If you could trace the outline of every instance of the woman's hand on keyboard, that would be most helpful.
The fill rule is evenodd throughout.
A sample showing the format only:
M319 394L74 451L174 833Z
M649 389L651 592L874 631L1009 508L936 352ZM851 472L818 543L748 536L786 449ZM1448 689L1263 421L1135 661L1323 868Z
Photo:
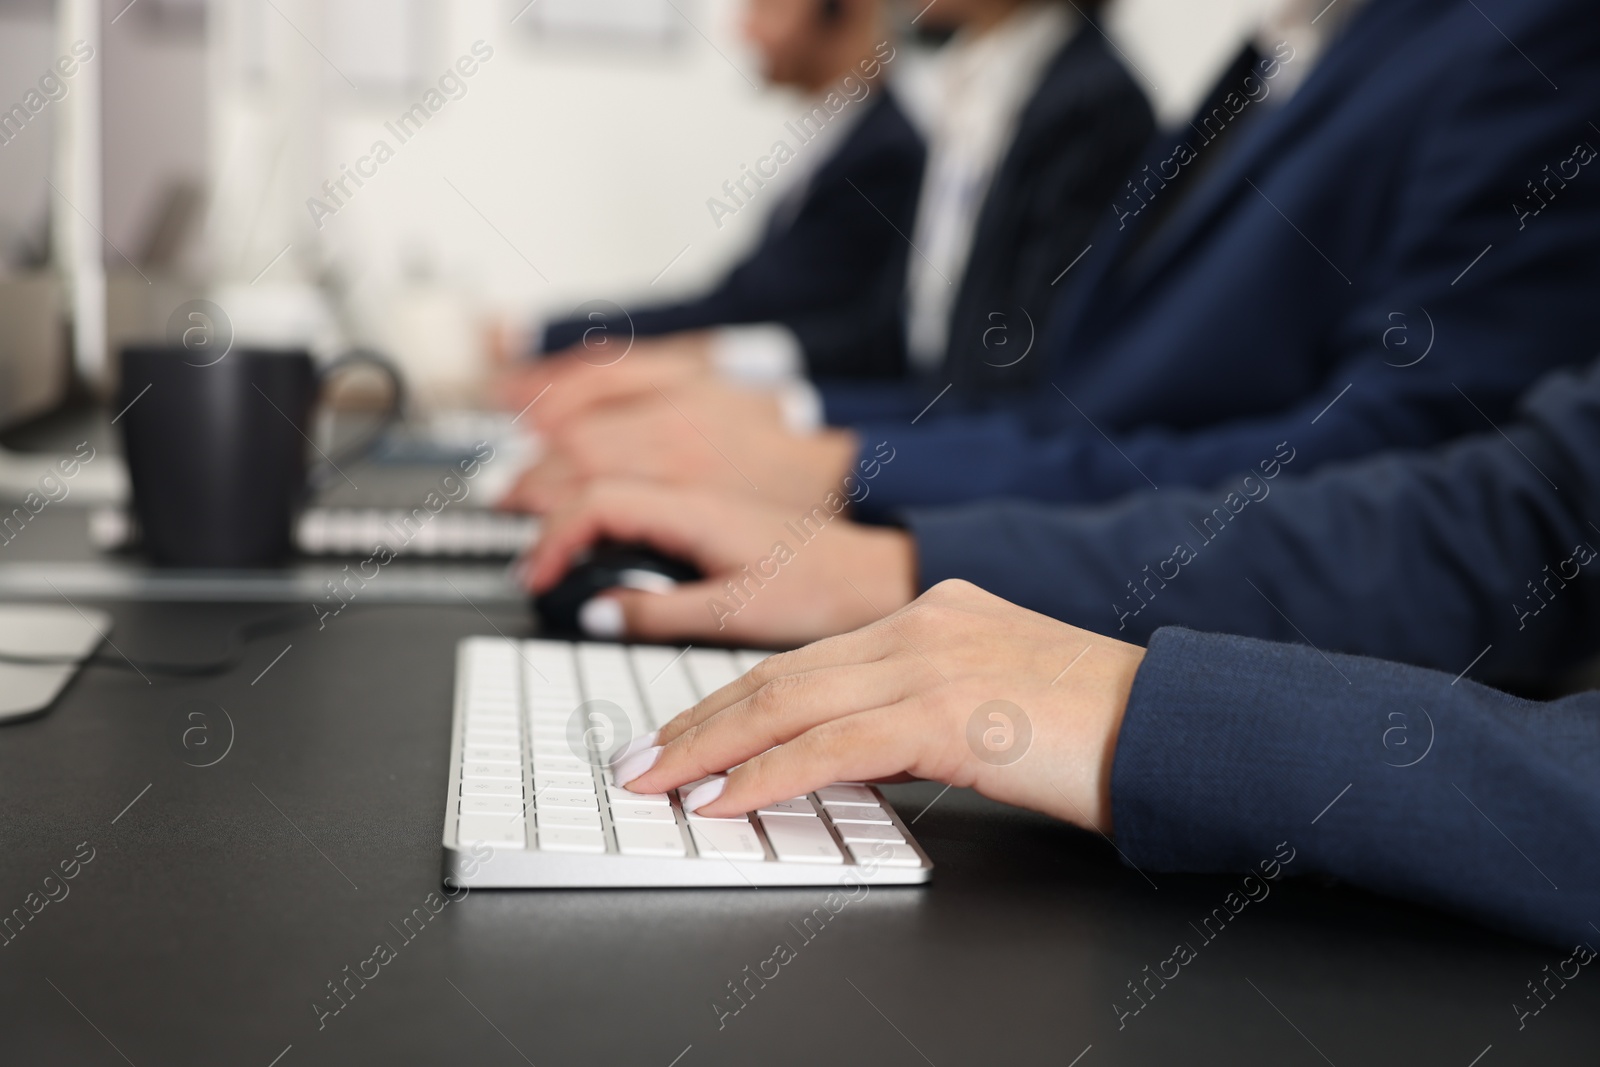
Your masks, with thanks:
M1110 779L1115 742L1143 649L1060 623L1002 600L963 581L943 582L908 606L859 630L774 657L669 722L658 734L656 747L633 753L615 767L618 781L637 792L662 792L735 768L693 790L685 802L705 816L732 816L839 781L878 781L905 775L974 788L993 799L1041 811L1107 833L1111 828Z
M574 504L549 516L526 569L529 586L537 595L555 585L581 550L602 539L645 543L659 551L695 565L706 578L663 593L618 589L604 595L622 606L624 632L599 636L736 643L759 647L794 645L855 629L909 603L915 594L915 560L911 538L900 530L856 525L820 505L813 513L769 505L745 497L642 483L600 483L583 492Z

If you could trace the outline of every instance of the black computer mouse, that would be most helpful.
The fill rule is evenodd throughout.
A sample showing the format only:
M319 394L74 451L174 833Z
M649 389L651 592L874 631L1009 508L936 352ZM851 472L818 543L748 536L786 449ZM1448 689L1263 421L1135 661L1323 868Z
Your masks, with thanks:
M584 605L606 590L620 587L657 592L668 591L680 583L698 580L703 575L693 566L644 545L600 541L576 560L562 579L543 594L533 597L532 604L544 631L561 635L606 636L586 634L579 620Z

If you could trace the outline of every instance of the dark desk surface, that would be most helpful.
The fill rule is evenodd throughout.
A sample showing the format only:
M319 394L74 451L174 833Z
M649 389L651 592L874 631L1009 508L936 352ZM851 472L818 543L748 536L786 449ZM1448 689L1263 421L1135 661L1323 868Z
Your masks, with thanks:
M823 890L475 892L447 906L407 943L396 930L438 885L453 646L459 636L492 631L471 608L373 606L256 643L233 675L182 682L95 667L81 675L46 717L0 729L0 914L10 914L84 841L95 856L0 953L0 1060L8 1064L523 1064L990 1064L1428 1064L1595 1063L1600 1026L1600 975L1582 973L1519 1033L1512 1003L1565 954L1348 890L1282 881L1208 945L1192 928L1239 880L1153 875L1154 886L1095 837L952 790L924 813L915 828L938 867L928 888L871 890L805 943L794 929L823 900ZM113 604L116 646L133 658L211 658L231 626L281 606ZM197 701L227 709L235 738L221 762L201 769L179 743L182 709ZM1119 1031L1113 1004L1182 940L1198 946L1198 956ZM784 940L799 951L723 1029L711 1006ZM314 1006L383 941L395 955L343 1010L320 1026ZM935 799L937 786L906 786L891 791L908 817ZM489 610L507 634L527 631L519 612Z

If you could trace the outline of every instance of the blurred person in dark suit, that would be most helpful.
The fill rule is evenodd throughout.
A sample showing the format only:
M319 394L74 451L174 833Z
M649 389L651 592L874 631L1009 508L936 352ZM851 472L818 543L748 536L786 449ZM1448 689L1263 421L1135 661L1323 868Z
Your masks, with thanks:
M930 149L914 220L894 220L895 250L889 269L841 277L863 237L852 233L826 250L831 259L817 268L833 283L850 280L854 289L833 307L760 325L685 336L636 352L627 360L600 368L598 359L560 358L525 374L510 402L520 405L550 386L534 418L547 431L592 405L717 371L741 383L773 386L779 407L791 423L806 427L818 418L814 396L797 379L917 378L945 365L983 359L996 333L996 315L1045 324L1064 263L1062 252L1086 241L1153 128L1148 103L1093 20L1099 4L1058 0L943 0L923 11L923 22L957 31L938 57L924 107ZM844 193L857 206L883 207L863 236L892 216L865 187ZM634 329L657 333L661 318L633 313Z
M588 478L629 477L764 493L798 503L818 500L889 440L899 456L857 510L868 518L904 507L1017 496L1056 502L1095 501L1156 487L1206 486L1270 459L1285 440L1296 452L1295 471L1388 448L1423 448L1501 419L1539 373L1588 358L1599 329L1600 176L1589 163L1600 140L1590 121L1600 110L1600 24L1579 0L1346 0L1335 6L1291 0L1223 80L1205 111L1180 135L1160 138L1113 205L1082 259L1029 360L1043 364L1028 387L1008 387L1009 369L969 363L916 383L821 383L815 399L829 427L793 433L775 403L703 382L625 404L594 406L552 434L552 454L523 480L516 502L537 511L560 503Z
M542 353L564 353L603 364L631 346L633 358L707 350L712 339L709 328L752 323L787 322L857 306L904 255L904 233L911 226L925 159L924 141L908 117L900 92L894 86L896 65L905 66L883 0L745 0L742 27L744 37L760 57L766 83L797 92L808 108L783 126L769 152L745 166L707 200L707 209L719 230L729 217L750 209L767 212L763 233L755 246L709 290L682 301L617 311L598 311L545 323L537 347ZM519 407L545 388L544 373L524 367L510 373L500 385L505 398ZM781 175L792 183L780 197L764 189Z

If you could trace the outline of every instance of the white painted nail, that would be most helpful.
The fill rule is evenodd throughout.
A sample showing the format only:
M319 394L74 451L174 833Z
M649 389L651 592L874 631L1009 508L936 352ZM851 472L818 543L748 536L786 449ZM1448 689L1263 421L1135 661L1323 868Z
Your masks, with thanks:
M705 805L710 803L722 795L726 785L727 777L717 777L709 781L705 782L693 790L684 798L683 805L686 811L695 812Z
M615 639L623 636L625 628L624 614L621 604L612 597L595 597L587 601L579 608L578 619L581 629L591 637Z
M637 752L656 746L659 734L659 729L636 738L625 745L616 753L611 762L612 767L618 766L621 762Z
M617 784L625 786L654 766L661 756L663 748L658 745L633 754L614 765L613 774Z

